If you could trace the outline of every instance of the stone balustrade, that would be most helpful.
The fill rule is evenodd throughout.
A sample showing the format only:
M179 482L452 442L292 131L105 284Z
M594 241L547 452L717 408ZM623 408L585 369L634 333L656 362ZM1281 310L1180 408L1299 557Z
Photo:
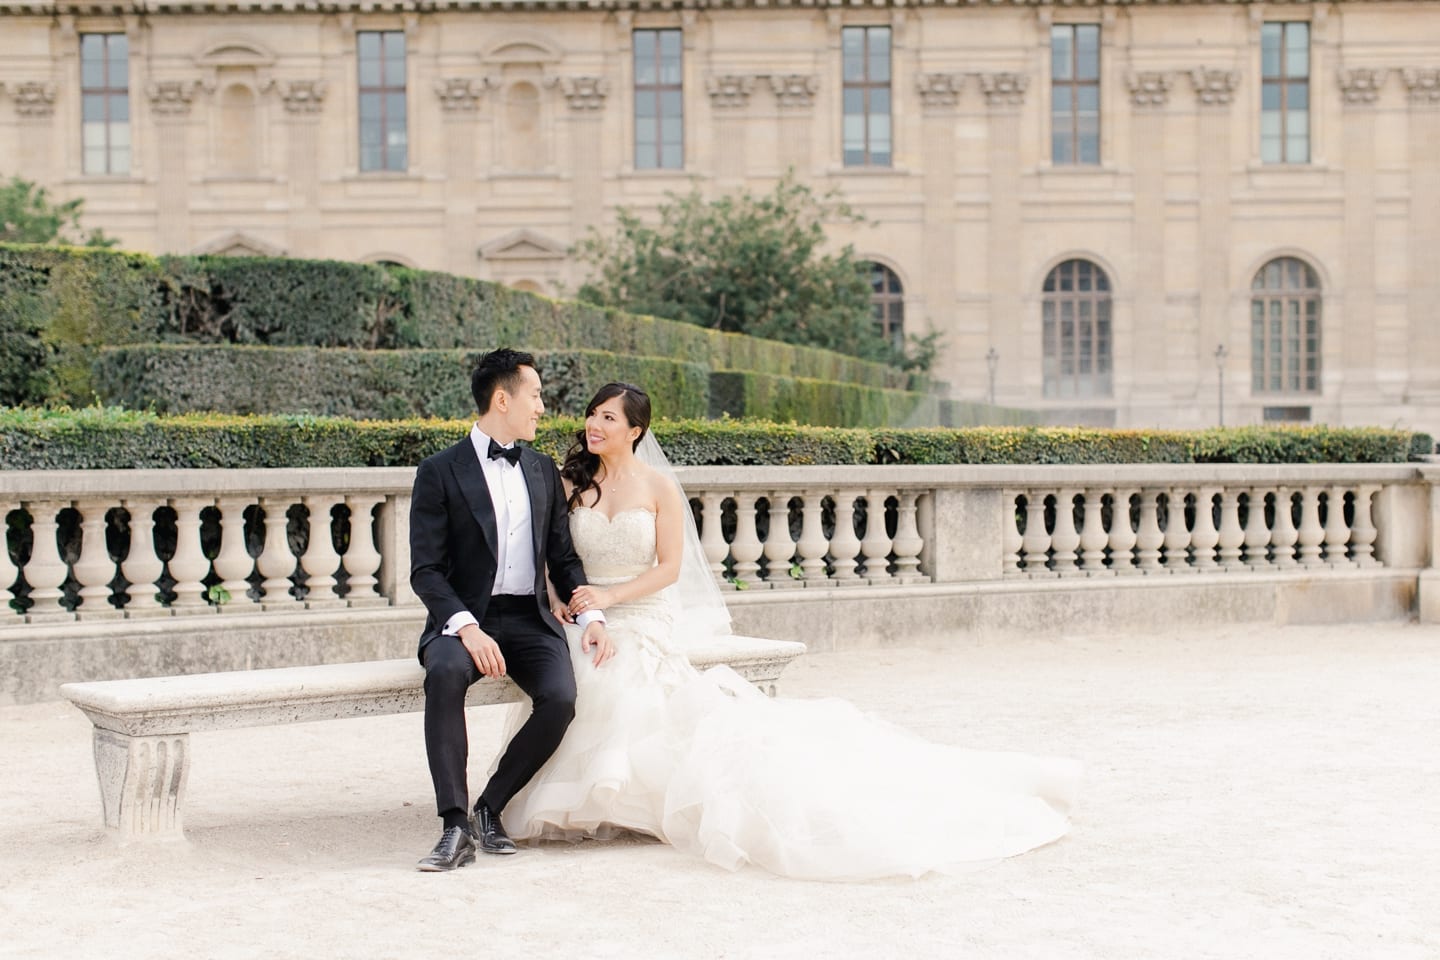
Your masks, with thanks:
M1269 572L1315 575L1328 570L1430 564L1430 495L1436 467L1397 465L1160 465L1085 467L681 467L712 573L730 590L867 587L1021 579ZM412 469L372 469L0 472L0 511L9 516L10 550L0 552L0 630L3 625L414 605L408 585L408 516Z

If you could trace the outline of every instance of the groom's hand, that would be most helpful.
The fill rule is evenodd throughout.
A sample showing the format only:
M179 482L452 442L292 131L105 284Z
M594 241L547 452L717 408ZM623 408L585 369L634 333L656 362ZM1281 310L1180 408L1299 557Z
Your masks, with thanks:
M470 624L460 628L459 639L474 661L481 674L486 677L504 677L506 672L504 658L495 640L483 632L477 624Z
M586 626L582 635L581 642L582 652L589 653L593 645L596 651L593 662L597 668L613 657L615 653L615 649L606 629L603 621L595 621Z

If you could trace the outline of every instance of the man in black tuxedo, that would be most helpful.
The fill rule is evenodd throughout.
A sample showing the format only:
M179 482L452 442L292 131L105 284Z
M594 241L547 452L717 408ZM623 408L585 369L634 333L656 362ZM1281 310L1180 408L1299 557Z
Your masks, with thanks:
M439 843L417 866L427 872L451 870L474 861L476 845L488 853L514 853L517 849L502 827L499 813L556 750L574 714L576 685L563 628L552 613L547 592L547 572L562 603L586 580L568 530L566 498L555 462L534 450L515 446L515 440L533 440L544 406L533 356L503 348L482 356L472 376L472 391L479 415L467 439L421 462L415 478L410 519L411 585L429 611L418 654L426 670L425 741L443 832ZM467 781L468 744L464 706L467 689L482 677L509 677L532 698L533 712L508 745L470 815ZM597 666L614 655L601 610L580 614L583 651L594 649Z

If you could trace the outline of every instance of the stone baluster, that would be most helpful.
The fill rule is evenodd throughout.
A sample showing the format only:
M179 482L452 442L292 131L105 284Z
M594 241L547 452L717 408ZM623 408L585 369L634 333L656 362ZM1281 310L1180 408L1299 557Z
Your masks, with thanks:
M1064 575L1076 572L1076 551L1080 544L1080 537L1074 526L1074 501L1080 491L1073 489L1060 489L1056 495L1055 522L1051 538L1051 546L1054 572Z
M796 544L790 534L789 517L789 507L790 493L782 491L771 491L768 495L768 531L763 553L767 563L767 581L774 588L789 588L801 586L801 582L791 575L792 560L796 552Z
M1215 549L1219 539L1218 531L1214 522L1214 498L1217 492L1216 488L1201 487L1196 494L1195 518L1191 536L1192 563L1195 569L1208 572L1215 567Z
M1374 545L1377 535L1377 529L1373 522L1371 511L1371 498L1380 488L1374 485L1363 485L1356 488L1354 500L1350 542L1352 546L1353 562L1359 567L1370 567L1379 566L1380 562L1374 557Z
M1308 486L1303 489L1301 523L1298 530L1299 558L1301 565L1309 567L1323 565L1324 561L1320 553L1325 531L1319 520L1319 496L1321 491L1319 487Z
M737 588L757 586L760 582L758 575L759 567L758 561L763 554L763 544L759 539L756 527L757 512L756 507L757 500L754 494L741 491L736 496L736 534L730 545L730 552L733 562L733 576Z
M892 578L888 570L888 560L891 549L891 540L886 532L885 516L888 491L881 489L870 489L866 495L866 532L861 544L861 553L865 560L865 576L871 584L891 582Z
M221 514L221 533L220 548L213 562L215 571L222 581L219 585L229 597L218 604L219 609L232 611L253 609L255 602L249 596L249 577L255 565L246 548L244 512L249 503L243 499L230 497L218 499L217 506Z
M1295 549L1298 533L1293 520L1293 491L1287 487L1280 487L1276 489L1274 517L1270 539L1273 556L1273 562L1276 567L1286 568L1296 566Z
M1167 492L1167 521L1163 541L1165 561L1165 568L1172 573L1194 572L1188 561L1187 551L1191 536L1185 521L1185 490L1178 488L1169 488Z
M127 617L160 616L168 615L170 611L162 605L157 582L164 572L164 563L156 552L154 538L154 514L160 503L153 501L124 500L123 504L129 516L130 541L127 554L121 565L122 574L129 583L124 612Z
M1245 566L1241 560L1241 549L1244 543L1245 533L1239 522L1239 491L1229 486L1220 490L1221 502L1221 519L1218 534L1218 558L1222 567L1227 570L1241 569Z
M1336 486L1330 488L1327 494L1327 511L1324 529L1324 553L1326 562L1336 567L1349 567L1357 565L1346 556L1346 547L1351 538L1351 531L1344 519L1344 503L1346 492L1344 487Z
M288 503L284 500L265 496L261 501L264 518L265 535L263 549L257 560L257 569L262 576L263 604L266 609L294 609L299 600L291 592L292 582L290 578L296 568L296 560L288 541Z
M802 531L797 547L804 581L808 585L824 585L831 582L827 576L824 558L830 546L823 534L823 496L817 492L811 491L804 495L802 503Z
M917 522L917 509L918 491L900 490L897 495L897 518L896 533L892 545L896 567L894 581L901 583L913 583L924 579L919 570L920 554L924 547L924 541L919 532ZM1008 524L1018 544L1019 534L1014 529L1012 498L1011 518ZM1007 545L1007 554L1013 551Z
M1019 512L1018 499L1021 492L1013 490L1003 490L1001 498L1001 519L1003 556L1002 563L1002 576L1007 577L1016 577L1025 575L1020 566L1023 539L1019 529Z
M1164 534L1159 527L1158 518L1158 501L1162 491L1154 489L1140 491L1140 513L1136 538L1136 564L1139 572L1152 574L1164 571L1161 562L1161 549L1164 543Z
M332 510L343 499L336 495L308 495L302 498L308 512L309 535L306 549L299 562L306 575L306 592L305 601L307 608L333 607L343 602L334 591L337 581L335 574L340 568L340 558L334 547L332 529Z
M201 542L201 513L213 501L197 498L172 498L169 503L176 513L176 550L169 563L170 573L175 580L174 591L176 595L171 607L177 612L197 613L211 610L207 602L205 586L202 582L210 570L210 564L203 552Z
M17 613L10 603L14 596L11 588L18 580L19 568L11 557L8 544L8 514L19 507L19 503L7 502L0 506L0 626L4 624Z
M1270 563L1267 556L1267 550L1271 537L1271 531L1265 520L1265 509L1266 491L1261 488L1249 488L1247 506L1248 513L1243 532L1243 540L1245 564L1253 568L1269 567Z
M374 508L385 500L384 496L371 494L358 494L345 496L345 502L350 512L350 532L347 550L341 559L347 575L348 590L345 599L350 606L375 606L388 604L388 600L378 593L376 574L382 564L382 555L376 546Z
M1132 575L1139 572L1135 562L1134 551L1138 541L1137 531L1131 526L1130 501L1137 492L1134 488L1119 488L1112 494L1111 528L1108 535L1108 545L1110 550L1111 570L1118 575Z
M830 552L833 570L832 576L839 584L846 585L863 584L856 572L856 558L860 553L861 543L854 533L854 503L862 491L852 489L838 491L835 497L835 527L830 542Z
M708 489L702 496L702 505L701 544L712 573L718 582L724 582L725 576L724 563L729 551L729 546L724 539L722 525L723 504L726 494Z
M1105 567L1105 549L1109 543L1109 536L1103 525L1103 499L1106 493L1104 489L1093 488L1084 491L1083 526L1079 539L1083 572L1087 575L1092 576L1112 573L1112 569ZM1128 527L1128 513L1122 522ZM1117 522L1112 516L1112 524Z
M116 574L116 564L110 557L106 540L106 514L111 501L86 500L77 502L76 508L81 518L81 551L73 567L74 576L80 585L78 606L76 612L82 620L122 618L123 612L108 603L112 592L110 585Z
M1046 531L1044 519L1044 506L1046 495L1043 491L1032 489L1026 492L1026 528L1022 538L1023 559L1025 564L1025 573L1032 577L1052 575L1047 566L1048 553L1051 542L1051 535Z
M71 615L61 604L63 594L62 587L69 575L69 570L59 551L57 535L58 530L57 515L70 504L58 501L42 501L25 504L32 519L32 547L29 562L24 565L25 578L31 588L30 597L32 604L28 612L31 622L70 619Z

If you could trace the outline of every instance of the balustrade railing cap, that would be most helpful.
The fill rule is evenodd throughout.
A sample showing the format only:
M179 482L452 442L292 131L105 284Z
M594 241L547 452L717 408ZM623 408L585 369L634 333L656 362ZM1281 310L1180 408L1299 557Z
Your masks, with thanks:
M1094 486L1133 485L1142 486L1193 485L1207 482L1227 485L1262 484L1318 484L1368 482L1392 483L1424 480L1417 464L1112 464L1090 465L898 465L734 466L676 467L677 475L687 488L727 487L731 489L762 490L780 487L824 486L829 488L883 486L924 487ZM1434 474L1440 478L1440 464Z

